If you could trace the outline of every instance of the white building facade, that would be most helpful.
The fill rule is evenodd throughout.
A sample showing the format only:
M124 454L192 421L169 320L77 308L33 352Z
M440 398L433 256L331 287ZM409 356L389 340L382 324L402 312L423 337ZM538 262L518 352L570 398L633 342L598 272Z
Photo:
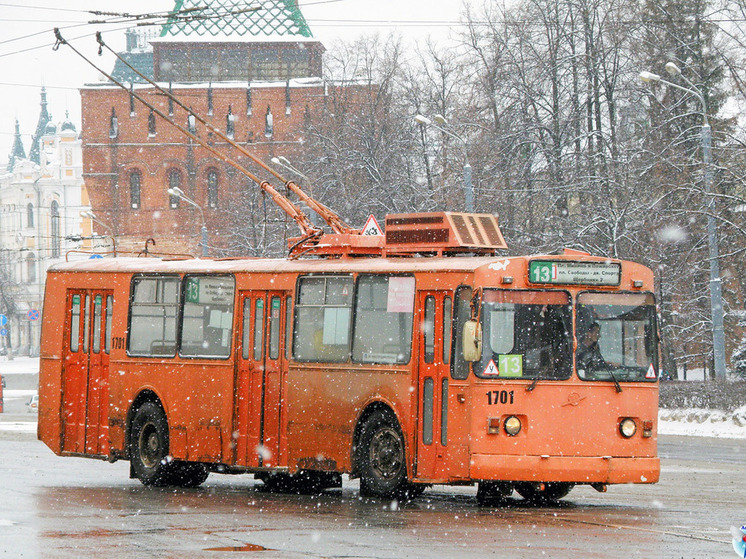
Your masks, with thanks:
M46 270L55 263L64 261L69 251L83 248L90 249L91 221L80 216L82 212L89 211L90 207L82 176L82 151L76 128L68 119L57 126L49 122L38 139L38 164L31 160L12 155L8 169L0 174L0 314L6 317L0 331L0 353L38 355ZM87 240L83 239L84 229L88 231Z

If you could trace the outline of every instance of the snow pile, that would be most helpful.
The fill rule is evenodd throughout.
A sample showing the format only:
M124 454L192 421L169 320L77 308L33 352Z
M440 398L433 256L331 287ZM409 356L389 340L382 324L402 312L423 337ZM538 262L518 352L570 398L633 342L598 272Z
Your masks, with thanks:
M700 436L727 438L746 438L746 405L729 412L699 408L659 409L658 434Z

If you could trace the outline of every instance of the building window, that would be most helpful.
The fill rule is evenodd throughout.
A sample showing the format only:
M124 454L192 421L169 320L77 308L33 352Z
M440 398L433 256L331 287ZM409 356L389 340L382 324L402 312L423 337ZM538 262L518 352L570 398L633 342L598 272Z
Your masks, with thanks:
M171 169L168 173L168 182L169 188L177 188L181 189L181 173L175 169ZM179 207L180 198L177 196L170 195L170 207L174 209Z
M270 106L267 106L267 109L265 117L265 137L270 138L274 135L274 124L273 120L274 120L271 110Z
M156 134L156 124L155 113L151 108L148 118L148 133L149 137L154 137Z
M251 78L255 80L281 81L308 76L310 71L310 56L307 49L296 49L284 48L280 49L268 48L259 48L251 52Z
M54 259L60 256L61 248L60 221L59 205L56 201L52 201L50 209L51 225L51 254Z
M35 253L29 253L26 259L27 263L27 277L29 283L35 283L37 280L36 274L35 257Z
M226 134L230 139L234 139L235 135L235 117L232 112L232 107L233 106L229 105L228 112L226 118Z
M214 170L210 170L207 175L207 197L208 207L212 208L216 208L218 204L218 173Z
M30 228L34 227L34 207L32 203L27 204L27 227Z
M130 178L130 204L132 209L139 209L141 201L141 173L136 170L131 173Z
M114 107L112 107L110 119L109 138L113 139L117 138L118 134L118 119Z

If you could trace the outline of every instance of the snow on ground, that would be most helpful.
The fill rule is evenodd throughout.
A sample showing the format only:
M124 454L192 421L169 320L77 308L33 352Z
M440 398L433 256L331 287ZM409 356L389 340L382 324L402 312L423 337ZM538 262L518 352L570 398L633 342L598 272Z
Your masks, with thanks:
M38 373L39 369L39 358L37 357L32 358L24 356L17 356L10 360L5 356L0 357L0 374L4 375L25 374L31 374Z
M746 439L746 405L734 411L727 413L723 411L693 408L689 409L660 409L659 414L658 433L666 435L680 435ZM38 358L31 358L23 356L19 356L10 361L5 357L0 357L0 374L4 375L23 374L33 374L38 372L39 364ZM0 430L29 431L36 431L36 423L32 421L26 422L3 421L0 413ZM5 398L28 397L36 392L24 390L5 390ZM701 370L688 372L688 380L702 379Z
M688 409L659 409L659 421L658 430L659 434L678 435L703 436L725 438L746 438L746 404L732 412L694 408Z

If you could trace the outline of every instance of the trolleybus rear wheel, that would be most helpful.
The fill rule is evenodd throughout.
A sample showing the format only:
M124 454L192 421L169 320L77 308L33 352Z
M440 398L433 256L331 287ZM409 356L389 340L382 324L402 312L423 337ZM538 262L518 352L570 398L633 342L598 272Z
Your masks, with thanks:
M558 482L543 483L543 489L537 484L530 482L516 483L515 489L523 498L531 502L540 503L556 501L566 496L574 486L574 483Z
M411 498L421 493L424 486L414 486L408 482L406 474L406 454L403 436L397 421L388 413L381 411L375 411L366 421L362 428L359 441L360 479L360 491L362 495L386 498Z
M159 405L148 401L136 411L132 423L130 435L130 458L132 469L136 477L146 486L165 486L170 484L172 480L172 464L168 461L169 438L167 420L165 414Z

